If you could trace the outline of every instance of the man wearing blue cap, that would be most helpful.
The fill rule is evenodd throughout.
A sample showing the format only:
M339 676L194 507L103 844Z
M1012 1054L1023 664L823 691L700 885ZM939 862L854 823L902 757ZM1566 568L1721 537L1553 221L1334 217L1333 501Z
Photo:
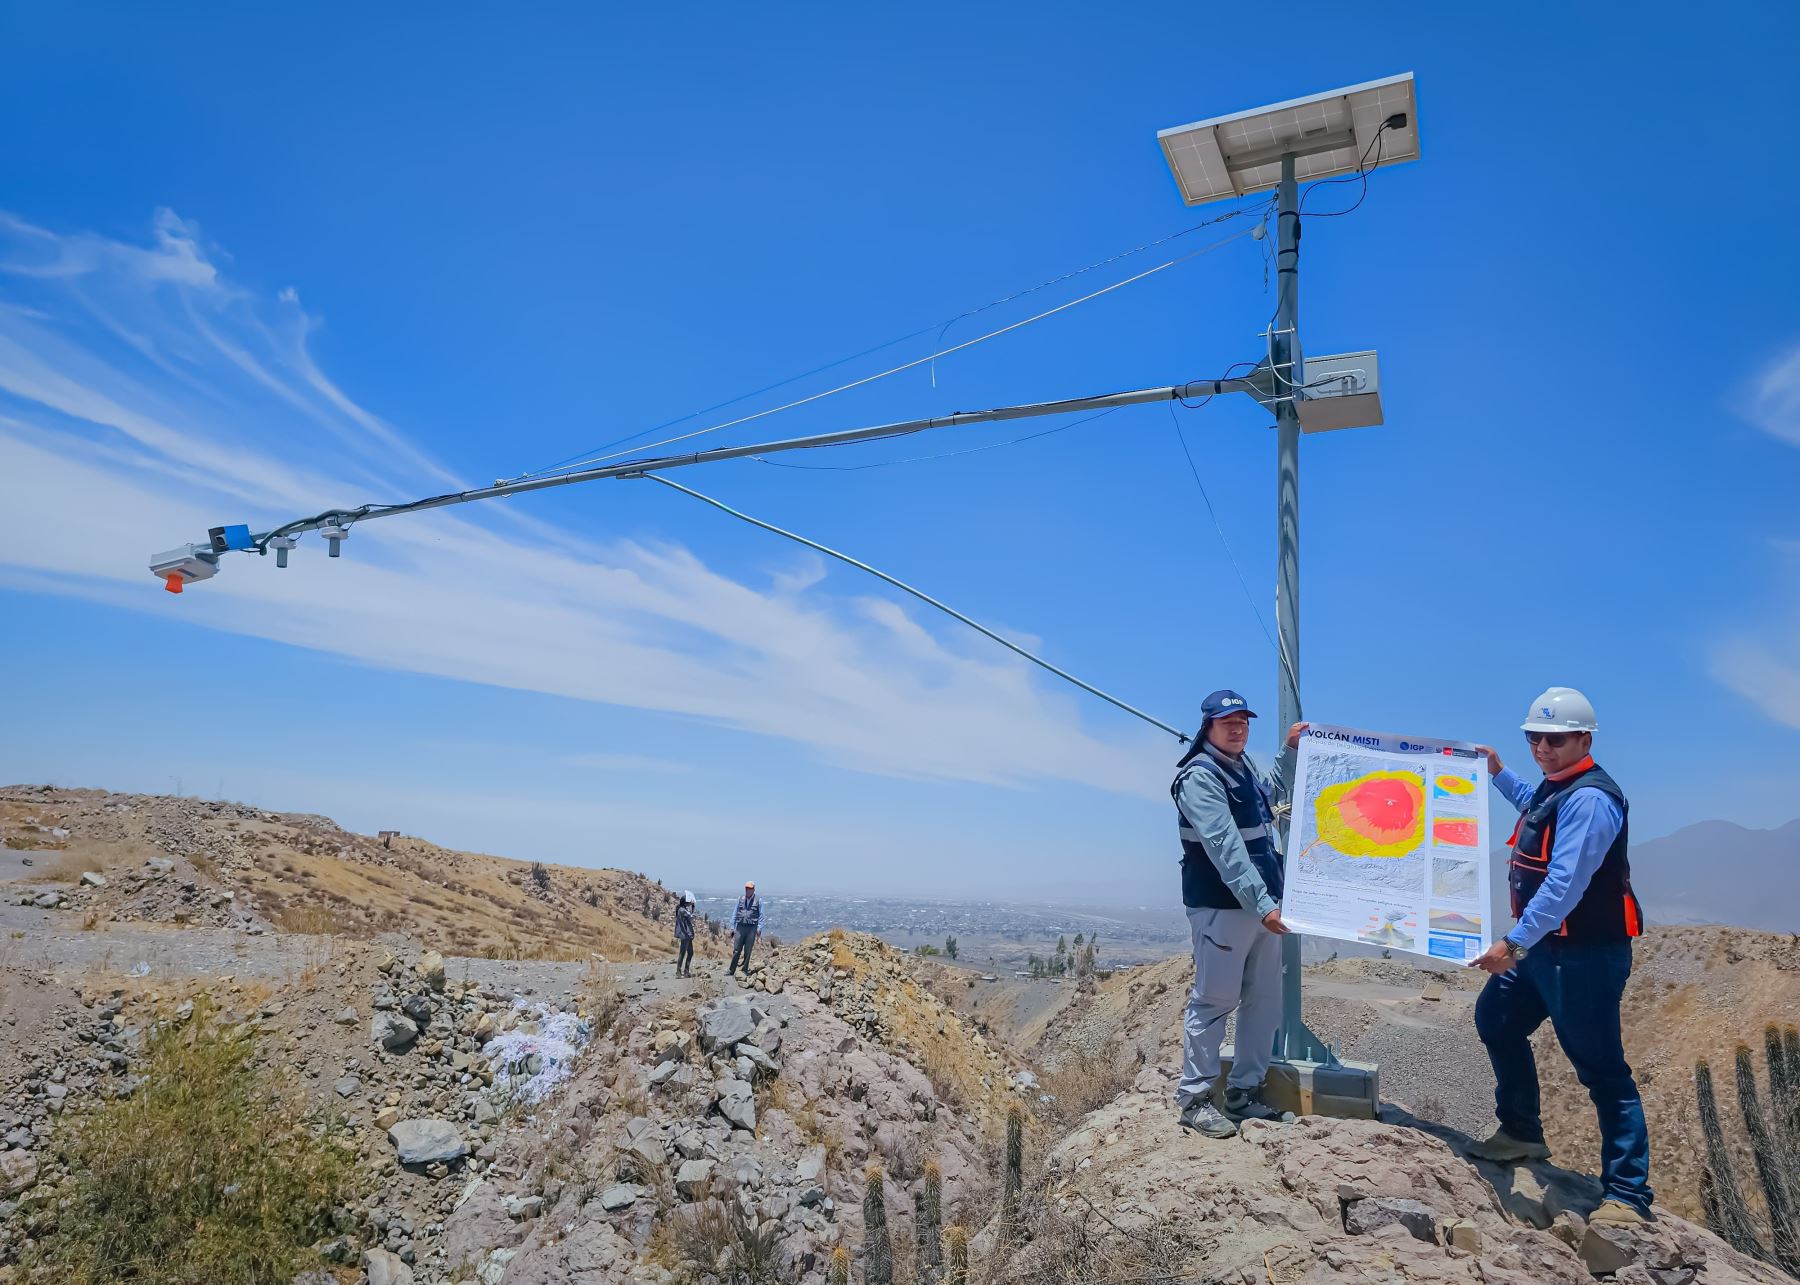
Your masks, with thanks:
M1226 688L1205 697L1201 727L1178 765L1171 791L1179 812L1183 901L1190 928L1196 975L1184 1018L1184 1071L1176 1096L1182 1126L1208 1137L1225 1138L1237 1133L1235 1119L1274 1119L1280 1114L1258 1099L1281 1016L1281 935L1288 931L1279 914L1284 869L1274 822L1275 803L1288 797L1303 722L1293 725L1271 775L1261 775L1246 749L1253 712L1242 695ZM1225 1020L1237 1011L1234 1063L1223 1094L1223 1112L1211 1100L1219 1077Z

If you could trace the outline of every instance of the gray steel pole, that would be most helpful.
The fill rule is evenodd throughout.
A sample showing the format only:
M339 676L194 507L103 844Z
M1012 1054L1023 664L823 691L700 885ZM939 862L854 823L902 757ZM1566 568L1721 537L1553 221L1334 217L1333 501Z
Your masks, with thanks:
M1299 386L1304 383L1302 350L1298 338L1298 268L1300 231L1294 154L1282 156L1278 206L1277 308L1270 340L1278 447L1278 549L1276 609L1278 646L1279 734L1285 738L1287 729L1302 718L1299 685L1298 469L1300 428L1298 410ZM1283 980L1283 1021L1277 1037L1277 1054L1290 1060L1324 1061L1330 1054L1302 1021L1302 939L1298 933L1282 938Z

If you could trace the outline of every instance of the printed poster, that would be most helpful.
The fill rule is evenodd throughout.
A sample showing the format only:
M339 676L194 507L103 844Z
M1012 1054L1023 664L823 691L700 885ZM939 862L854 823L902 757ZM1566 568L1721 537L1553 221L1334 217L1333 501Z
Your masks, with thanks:
M1402 951L1458 965L1471 961L1491 946L1488 784L1484 757L1473 745L1314 724L1300 739L1286 860L1282 919L1295 931Z

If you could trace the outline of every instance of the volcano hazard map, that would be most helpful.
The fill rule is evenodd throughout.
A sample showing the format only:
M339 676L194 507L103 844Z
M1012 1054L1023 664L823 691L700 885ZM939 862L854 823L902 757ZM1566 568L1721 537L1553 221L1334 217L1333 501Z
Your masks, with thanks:
M1287 845L1283 919L1293 930L1461 963L1474 959L1490 945L1487 785L1477 749L1469 744L1314 724L1302 738L1297 761L1293 811Z

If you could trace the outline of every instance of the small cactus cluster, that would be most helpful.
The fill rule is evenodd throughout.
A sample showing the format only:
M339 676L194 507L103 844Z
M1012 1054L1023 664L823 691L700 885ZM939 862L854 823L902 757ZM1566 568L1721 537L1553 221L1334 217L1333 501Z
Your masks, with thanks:
M870 1164L865 1171L865 1194L863 1202L864 1229L866 1237L864 1275L865 1285L893 1285L893 1257L886 1216L883 1169L879 1164Z
M923 1165L922 1184L914 1199L915 1275L918 1285L970 1285L969 1230L961 1225L943 1226L943 1177L940 1165L933 1159ZM881 1165L873 1162L864 1169L865 1186L862 1207L864 1230L862 1285L894 1285L894 1251L885 1201L885 1173ZM1016 1218L1022 1186L1023 1114L1016 1105L1008 1114L1006 1186L1002 1220L1003 1236ZM826 1273L828 1285L850 1285L852 1253L849 1247L841 1244L832 1250Z
M950 1226L942 1236L946 1270L944 1285L969 1285L968 1231L960 1226Z
M1003 1236L1010 1241L1018 1220L1023 1184L1023 1142L1024 1114L1022 1108L1015 1103L1008 1110L1006 1124L1006 1144L1001 1223Z
M1769 1091L1768 1110L1763 1107L1750 1047L1740 1043L1733 1056L1737 1096L1767 1215L1768 1231L1765 1237L1743 1198L1720 1116L1710 1065L1702 1058L1695 1066L1695 1090L1706 1158L1700 1190L1708 1226L1734 1248L1800 1276L1800 1028L1770 1025L1763 1032Z

